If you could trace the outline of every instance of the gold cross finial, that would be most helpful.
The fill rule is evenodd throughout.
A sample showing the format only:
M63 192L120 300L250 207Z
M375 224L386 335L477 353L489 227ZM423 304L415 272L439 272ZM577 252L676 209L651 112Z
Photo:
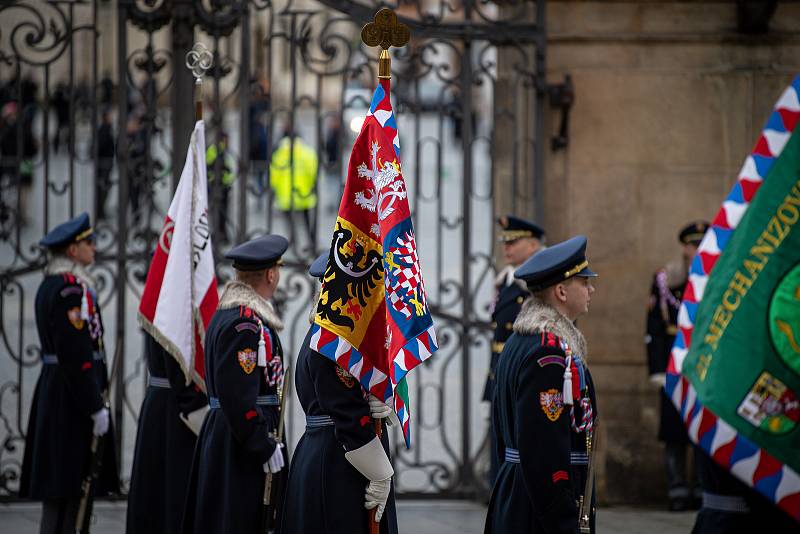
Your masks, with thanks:
M398 21L396 14L390 8L383 8L376 13L373 22L366 24L363 28L361 34L362 41L368 46L374 47L380 46L381 50L379 62L379 78L389 79L391 75L391 58L388 52L389 47L401 47L406 45L410 38L410 31L407 25Z

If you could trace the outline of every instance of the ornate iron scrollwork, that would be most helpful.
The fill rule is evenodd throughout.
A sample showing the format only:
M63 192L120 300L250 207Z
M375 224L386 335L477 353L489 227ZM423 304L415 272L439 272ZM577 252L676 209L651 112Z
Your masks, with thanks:
M0 15L11 22L0 29L0 87L21 88L26 77L40 84L34 100L27 103L38 145L28 212L40 214L25 225L18 176L0 181L0 500L13 498L17 490L29 405L38 370L39 352L31 305L45 257L35 244L45 231L69 215L92 207L99 188L97 132L104 111L110 109L117 138L116 170L109 177L108 217L96 223L101 302L108 324L106 346L122 345L125 363L116 385L115 412L120 441L131 448L145 378L135 320L136 305L183 158L182 151L194 121L194 107L182 76L184 56L196 39L206 43L215 60L205 79L207 146L217 145L224 154L208 161L209 174L235 176L229 185L209 184L215 252L221 258L225 232L230 243L268 232L286 233L291 242L279 295L286 325L284 345L290 366L307 327L308 305L317 287L304 271L316 252L328 247L357 123L367 110L377 75L378 58L357 39L363 24L372 19L377 3L365 0L298 2L294 0L121 0L115 27L92 25L103 3L30 2L3 4ZM418 496L473 496L488 489L483 472L486 423L479 399L490 352L487 302L492 298L494 273L493 204L498 132L519 160L541 153L545 137L533 127L544 103L544 57L536 47L544 30L526 18L532 2L428 2L402 0L388 3L411 29L412 41L393 55L393 98L398 116L404 169L430 304L438 327L439 353L411 375L413 448L406 451L396 435L397 493ZM278 209L271 184L271 156L286 131L318 153L318 170L308 212ZM60 80L68 81L69 149L55 153L52 96ZM102 54L97 50L108 31L120 46L112 63L119 66L110 101L102 98L105 73L91 66ZM533 176L516 168L511 173L515 202L532 205L536 199L528 194ZM289 420L289 438L296 440L302 431L301 422ZM230 277L229 266L219 263L219 279ZM124 479L131 466L122 463ZM75 39L83 31L90 39Z

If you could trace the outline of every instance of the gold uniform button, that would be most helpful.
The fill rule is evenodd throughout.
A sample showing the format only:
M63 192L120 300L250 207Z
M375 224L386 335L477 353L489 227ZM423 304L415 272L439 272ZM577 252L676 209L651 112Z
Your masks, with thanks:
M513 326L513 323L509 322L508 321L505 325L505 328L508 330L512 330Z
M494 321L492 321L491 324L491 328L497 328L497 323Z
M518 304L522 304L524 300L525 299L521 296L517 297L516 301Z

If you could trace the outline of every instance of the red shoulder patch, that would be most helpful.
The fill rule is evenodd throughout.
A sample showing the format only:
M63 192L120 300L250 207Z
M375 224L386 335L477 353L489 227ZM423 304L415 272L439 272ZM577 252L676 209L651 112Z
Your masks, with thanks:
M561 342L560 338L551 332L546 331L541 333L540 344L544 347L561 347Z
M84 371L88 370L92 368L92 363L87 361L88 362L84 362L81 367L81 370Z
M549 347L554 347L559 346L559 338L554 334L550 332L547 332L547 338L546 345Z

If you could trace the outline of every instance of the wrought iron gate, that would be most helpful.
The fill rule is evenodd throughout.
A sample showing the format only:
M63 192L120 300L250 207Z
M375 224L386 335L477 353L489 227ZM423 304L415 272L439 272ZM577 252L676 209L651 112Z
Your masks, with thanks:
M48 228L83 210L99 215L97 276L106 325L106 344L123 363L113 397L124 479L128 478L145 375L135 315L147 265L180 171L193 122L192 79L182 60L194 41L202 41L214 52L215 64L205 83L207 144L226 142L209 166L214 245L217 256L230 244L268 231L286 234L292 242L279 296L287 328L281 336L292 359L307 327L308 304L316 288L304 271L314 254L328 246L353 140L369 103L378 68L374 52L362 47L358 34L380 5L364 0L182 0L58 1L30 0L0 5L0 102L3 131L0 205L0 499L11 499L17 491L29 409L41 357L33 314L33 300L45 258L36 244ZM411 375L413 447L407 451L395 435L398 494L410 496L474 496L484 492L486 408L480 401L489 355L489 302L493 296L495 211L500 207L531 213L538 204L536 181L542 170L544 86L544 1L400 0L391 6L412 29L412 43L395 53L393 85L403 156L422 262L441 347L439 353ZM270 185L270 154L288 129L320 155L315 204L307 215L277 210ZM295 405L288 432L295 442L302 430ZM116 138L116 155L108 156L108 131ZM222 262L219 277L228 278L231 270Z

